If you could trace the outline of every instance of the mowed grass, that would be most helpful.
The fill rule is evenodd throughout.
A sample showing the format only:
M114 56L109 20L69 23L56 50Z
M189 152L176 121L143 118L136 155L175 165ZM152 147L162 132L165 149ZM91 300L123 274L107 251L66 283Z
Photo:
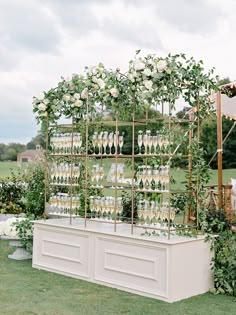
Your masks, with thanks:
M19 167L17 162L0 162L0 178L4 179L5 178L6 178L11 175L11 168L14 171L16 171L18 168Z
M174 315L178 314L183 315L235 315L236 308L236 304L233 297L208 293L171 304L154 299L144 297L128 293L118 290L72 278L32 268L32 264L31 260L25 261L17 261L8 259L8 254L13 253L13 248L8 246L8 241L0 240L0 265L1 269L0 282L0 315L24 315L28 314L41 315L115 315L129 314L132 315Z

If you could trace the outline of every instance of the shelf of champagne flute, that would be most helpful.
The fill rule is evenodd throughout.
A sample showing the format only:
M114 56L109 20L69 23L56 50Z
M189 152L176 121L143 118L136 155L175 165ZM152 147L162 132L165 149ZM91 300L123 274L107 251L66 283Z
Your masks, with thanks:
M136 226L144 227L148 227L161 230L168 230L170 224L171 229L175 231L175 228L171 226L174 224L174 221L177 209L171 206L170 205L168 201L163 201L159 200L157 201L153 200L141 199L138 201L137 210L137 217Z
M168 230L168 223L173 224L175 217L177 209L171 207L167 201L150 201L146 199L139 199L137 207L137 213L136 224L137 226L154 228L164 230ZM123 202L122 197L102 196L90 196L89 199L90 214L91 218L112 221L116 218L117 221L130 221L130 218L125 218L123 215Z
M63 162L64 163L53 163L51 167L50 168L50 185L55 186L79 186L80 170L80 164L75 164Z
M91 138L92 146L92 154L85 154L83 149L82 151L84 140L79 132L73 133L73 135L70 133L55 133L51 138L50 144L51 150L51 154L57 156L70 155L72 154L76 156L116 156L114 155L124 156L122 151L124 144L124 133L120 134L119 131L115 132L102 131L100 132L94 132ZM138 135L136 143L140 151L135 155L142 156L170 156L170 149L173 144L169 141L169 137L166 133L166 129L162 129L164 130L158 131L155 135L151 135L151 130L146 130L145 134L141 129L138 133ZM132 154L125 154L125 157L132 157Z
M105 188L115 189L119 190L132 189L132 185L134 191L145 192L158 192L160 193L169 192L169 169L170 171L169 165L154 165L154 167L147 165L139 165L138 168L135 179L125 177L125 167L124 163L112 163L111 167L105 181L112 184L112 186L106 185L103 184L105 174L103 166L98 164L93 164L91 171L91 188L96 188L100 189Z
M67 193L59 193L51 195L46 209L48 214L51 215L59 215L63 216L78 215L81 204L80 199L80 195L70 195Z

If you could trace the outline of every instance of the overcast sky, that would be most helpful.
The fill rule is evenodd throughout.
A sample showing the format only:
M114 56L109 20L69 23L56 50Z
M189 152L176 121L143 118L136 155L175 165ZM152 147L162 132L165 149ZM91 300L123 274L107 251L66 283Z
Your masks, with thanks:
M133 58L136 50L141 49L143 54L154 53L161 56L165 56L169 53L185 53L189 57L193 56L196 60L203 59L206 69L216 67L216 72L221 78L228 77L232 80L236 80L236 68L235 64L236 42L234 38L234 34L236 23L236 0L103 0L0 0L0 93L1 97L0 108L0 141L5 143L14 142L28 143L32 137L36 135L39 128L36 124L32 110L32 97L56 85L61 76L67 77L74 73L82 72L85 66L94 65L101 61L108 67L127 69L128 61Z

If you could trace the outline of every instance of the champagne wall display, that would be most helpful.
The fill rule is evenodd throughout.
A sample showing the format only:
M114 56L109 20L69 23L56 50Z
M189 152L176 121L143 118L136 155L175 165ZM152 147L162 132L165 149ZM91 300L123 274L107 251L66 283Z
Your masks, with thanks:
M136 118L134 114L125 121L114 117L109 120L104 120L105 111L90 117L88 104L86 116L73 117L70 124L47 126L48 134L48 160L47 179L50 195L46 198L45 211L49 216L64 217L69 217L72 224L72 217L83 217L85 226L89 220L112 224L115 232L118 224L126 222L130 227L130 233L133 234L136 227L142 228L143 232L157 236L165 235L170 239L171 235L176 235L179 231L188 229L187 225L177 224L175 220L176 214L179 210L171 202L173 194L188 194L183 190L173 190L171 182L173 180L171 172L176 160L180 155L186 166L191 156L187 148L189 132L184 132L179 138L175 135L181 131L178 126L182 123L187 124L191 123L187 119L177 120L170 111L168 115L159 112L157 108L153 112L150 119L147 111L144 119Z
M208 291L211 287L210 253L209 244L204 242L204 236L198 236L200 199L202 185L199 174L205 171L201 162L194 164L201 156L200 141L200 122L211 109L209 95L217 86L212 69L205 73L202 61L197 62L193 58L187 59L184 54L170 55L163 58L155 55L140 56L138 49L134 59L129 62L127 72L121 73L120 69L106 69L103 63L91 68L87 67L82 75L75 74L68 80L63 78L55 87L33 99L33 110L46 131L46 161L45 216L50 219L35 222L33 260L33 267L60 273L170 302L175 301ZM174 186L175 176L175 167L182 167L188 170L187 183L184 189ZM180 100L189 104L190 110L182 113L184 117L180 119L174 116L175 104ZM71 119L68 124L58 122L62 117Z

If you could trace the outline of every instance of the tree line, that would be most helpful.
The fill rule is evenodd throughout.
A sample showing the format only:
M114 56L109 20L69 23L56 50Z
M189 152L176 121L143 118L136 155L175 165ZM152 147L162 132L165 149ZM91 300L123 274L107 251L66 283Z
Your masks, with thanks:
M217 125L216 116L210 117L201 123L201 135L200 137L201 143L205 153L204 157L207 163L210 161L217 149ZM31 139L31 141L26 144L16 143L10 143L8 144L0 143L0 161L16 161L18 154L28 149L35 149L36 145L40 144L44 149L45 145L45 137L40 133ZM236 168L236 128L235 126L225 142L223 146L223 168ZM130 127L123 126L120 130L120 132L125 134L125 142L123 150L124 154L130 154L131 149L132 145L131 141L131 135L132 131ZM224 117L222 119L222 129L223 139L226 137L231 128L234 124L234 122ZM179 118L181 118L185 115L186 119L187 117L186 112L188 108L183 109L175 115ZM217 168L217 156L211 161L210 167ZM185 128L183 124L180 128ZM91 135L92 137L93 130L91 130ZM187 141L184 145L187 146ZM179 167L184 166L180 164ZM185 147L185 152L187 149Z
M13 142L8 144L0 143L0 161L15 161L17 160L17 156L18 154L23 152L26 150L31 149L35 149L36 147L36 145L40 144L43 148L44 146L45 140L44 142L44 137L42 134L38 134L38 135L32 138L31 141L26 144L16 143Z

